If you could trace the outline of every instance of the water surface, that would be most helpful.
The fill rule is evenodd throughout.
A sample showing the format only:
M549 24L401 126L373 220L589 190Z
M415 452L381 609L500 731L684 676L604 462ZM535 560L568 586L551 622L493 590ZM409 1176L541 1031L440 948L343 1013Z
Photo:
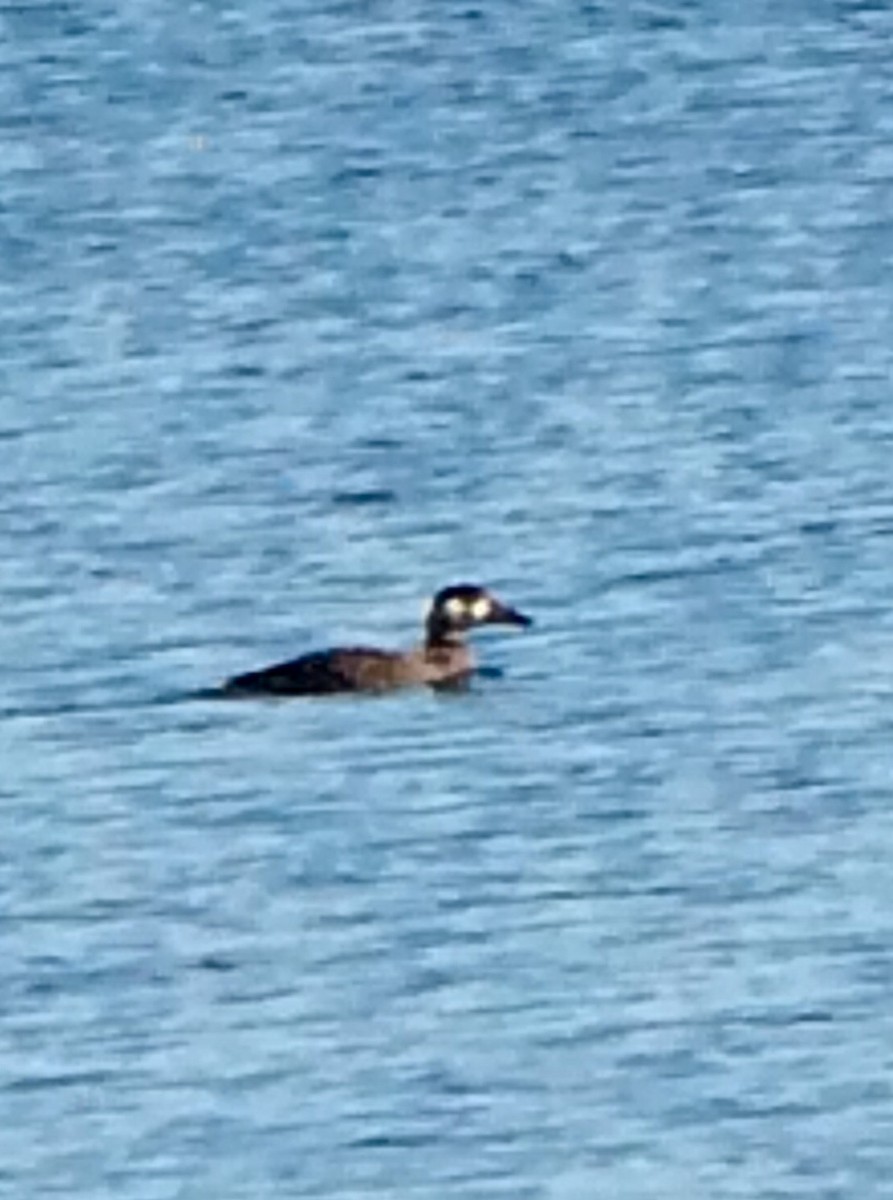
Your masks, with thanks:
M71 3L6 7L0 42L0 610L3 835L0 862L0 1191L18 1198L504 1197L514 1200L893 1196L891 956L893 523L891 19L878 5L545 5L195 3ZM379 701L225 705L193 695L229 674L336 640L412 641L426 594L463 578L482 579L538 619L530 634L488 636L480 650L496 673L462 698L412 693Z

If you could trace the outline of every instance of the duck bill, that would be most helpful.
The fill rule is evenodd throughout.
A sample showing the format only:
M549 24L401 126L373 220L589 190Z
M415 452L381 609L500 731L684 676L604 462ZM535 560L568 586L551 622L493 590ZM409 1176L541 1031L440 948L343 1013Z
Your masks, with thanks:
M500 603L495 603L490 614L489 622L509 625L519 627L529 627L533 623L532 618L515 609Z

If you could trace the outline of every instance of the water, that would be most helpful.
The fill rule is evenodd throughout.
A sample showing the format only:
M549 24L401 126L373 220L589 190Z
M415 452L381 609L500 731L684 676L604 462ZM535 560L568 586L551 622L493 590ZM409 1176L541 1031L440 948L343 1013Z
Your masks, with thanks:
M890 860L893 849L893 492L891 486L893 17L874 3L563 5L97 2L6 6L0 43L0 418L2 862L0 945L0 1193L18 1198L394 1197L533 1200L893 1196ZM537 616L530 634L486 638L484 660L503 672L464 697L235 705L189 698L226 675L335 640L411 640L425 593L470 576Z

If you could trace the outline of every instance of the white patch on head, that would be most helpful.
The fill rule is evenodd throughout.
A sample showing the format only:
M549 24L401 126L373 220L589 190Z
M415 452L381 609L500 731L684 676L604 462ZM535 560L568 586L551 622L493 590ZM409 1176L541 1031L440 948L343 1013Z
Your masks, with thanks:
M470 604L470 611L471 615L475 621L484 621L490 614L492 607L492 602L487 596L479 596Z
M460 598L455 596L448 599L444 606L445 611L451 618L456 619L463 617L466 613L466 603Z

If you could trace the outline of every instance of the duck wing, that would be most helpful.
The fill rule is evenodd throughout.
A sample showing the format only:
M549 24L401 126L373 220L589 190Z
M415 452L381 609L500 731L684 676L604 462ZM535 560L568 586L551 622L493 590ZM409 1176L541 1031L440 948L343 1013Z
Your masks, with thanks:
M347 647L314 652L261 669L235 676L226 682L223 689L230 694L307 695L324 695L342 692L382 690L394 686L399 680L402 656L396 653L365 647Z

